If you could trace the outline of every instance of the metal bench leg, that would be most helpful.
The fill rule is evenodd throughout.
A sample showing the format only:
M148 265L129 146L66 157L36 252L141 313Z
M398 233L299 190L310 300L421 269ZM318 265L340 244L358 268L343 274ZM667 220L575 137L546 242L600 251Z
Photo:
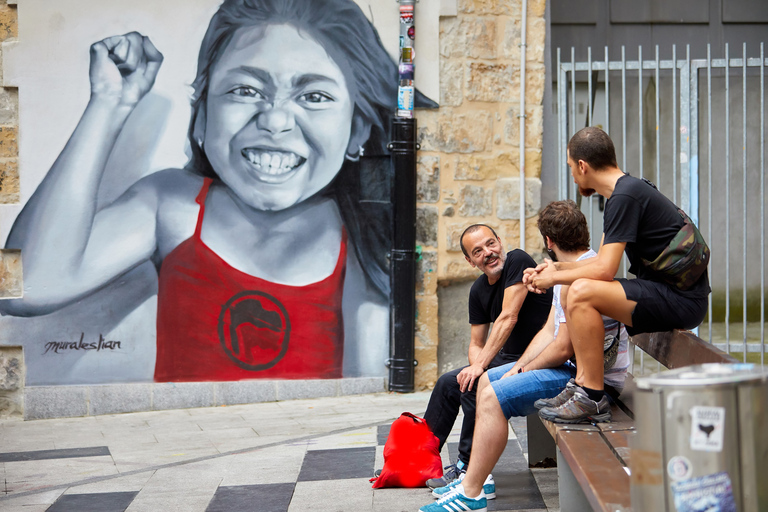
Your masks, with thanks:
M558 487L559 491L559 503L561 512L583 512L593 510L567 462L563 456L559 448L557 448Z
M555 462L556 458L556 445L551 435L536 413L526 417L527 423L527 436L528 458L529 466L534 466L542 462L548 458Z

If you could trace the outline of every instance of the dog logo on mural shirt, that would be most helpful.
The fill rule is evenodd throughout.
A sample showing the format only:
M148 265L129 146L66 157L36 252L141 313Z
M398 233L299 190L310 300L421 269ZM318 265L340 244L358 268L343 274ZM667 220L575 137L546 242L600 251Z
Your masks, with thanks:
M290 321L286 309L274 296L258 291L244 291L235 295L223 306L218 323L218 332L220 341L225 352L237 365L245 369L255 371L265 370L272 367L280 361L287 352L290 335Z

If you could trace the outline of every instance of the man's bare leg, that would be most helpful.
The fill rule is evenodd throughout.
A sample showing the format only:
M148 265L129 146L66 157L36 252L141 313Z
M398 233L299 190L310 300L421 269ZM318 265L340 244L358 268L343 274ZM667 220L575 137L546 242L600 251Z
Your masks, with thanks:
M462 481L467 497L477 497L482 490L483 483L491 472L506 447L509 427L494 390L489 381L486 373L481 378L477 393L476 424L473 439L472 450L466 475Z
M579 279L569 287L567 299L566 319L574 350L577 363L577 373L575 379L577 385L601 391L604 387L603 378L603 346L605 331L601 315L605 315L631 326L631 316L637 303L628 299L619 281L606 281Z

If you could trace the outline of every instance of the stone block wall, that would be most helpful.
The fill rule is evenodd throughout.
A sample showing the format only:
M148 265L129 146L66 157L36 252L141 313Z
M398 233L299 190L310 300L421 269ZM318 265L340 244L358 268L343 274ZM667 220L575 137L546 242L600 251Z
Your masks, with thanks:
M10 347L4 346L0 348L0 417L19 416L23 415L24 395L24 375L23 352L21 347Z
M474 279L479 273L465 261L459 245L460 233L471 223L486 223L496 229L507 251L520 246L519 205L520 197L520 151L525 153L526 250L537 258L544 248L536 224L536 216L540 208L542 138L543 134L544 54L546 25L544 0L529 0L527 5L526 42L525 127L524 147L520 147L519 131L522 0L457 0L457 15L440 18L440 109L417 112L419 142L417 216L418 244L421 256L418 269L421 281L417 287L416 389L429 389L442 371L438 364L438 308L438 286Z

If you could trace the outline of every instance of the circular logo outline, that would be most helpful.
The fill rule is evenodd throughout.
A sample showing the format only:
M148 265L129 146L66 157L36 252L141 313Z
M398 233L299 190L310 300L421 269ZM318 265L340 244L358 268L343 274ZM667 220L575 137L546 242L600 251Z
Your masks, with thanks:
M236 294L229 299L224 305L219 316L217 329L220 342L225 353L237 366L250 371L262 371L274 367L286 355L289 345L291 326L290 318L286 309L280 301L275 297L267 293L256 290L246 290ZM242 361L235 356L225 342L226 338L224 330L224 317L232 304L245 296L255 296L264 297L268 299L277 306L282 314L285 324L282 344L280 353L273 359L267 363L256 365L250 365Z

